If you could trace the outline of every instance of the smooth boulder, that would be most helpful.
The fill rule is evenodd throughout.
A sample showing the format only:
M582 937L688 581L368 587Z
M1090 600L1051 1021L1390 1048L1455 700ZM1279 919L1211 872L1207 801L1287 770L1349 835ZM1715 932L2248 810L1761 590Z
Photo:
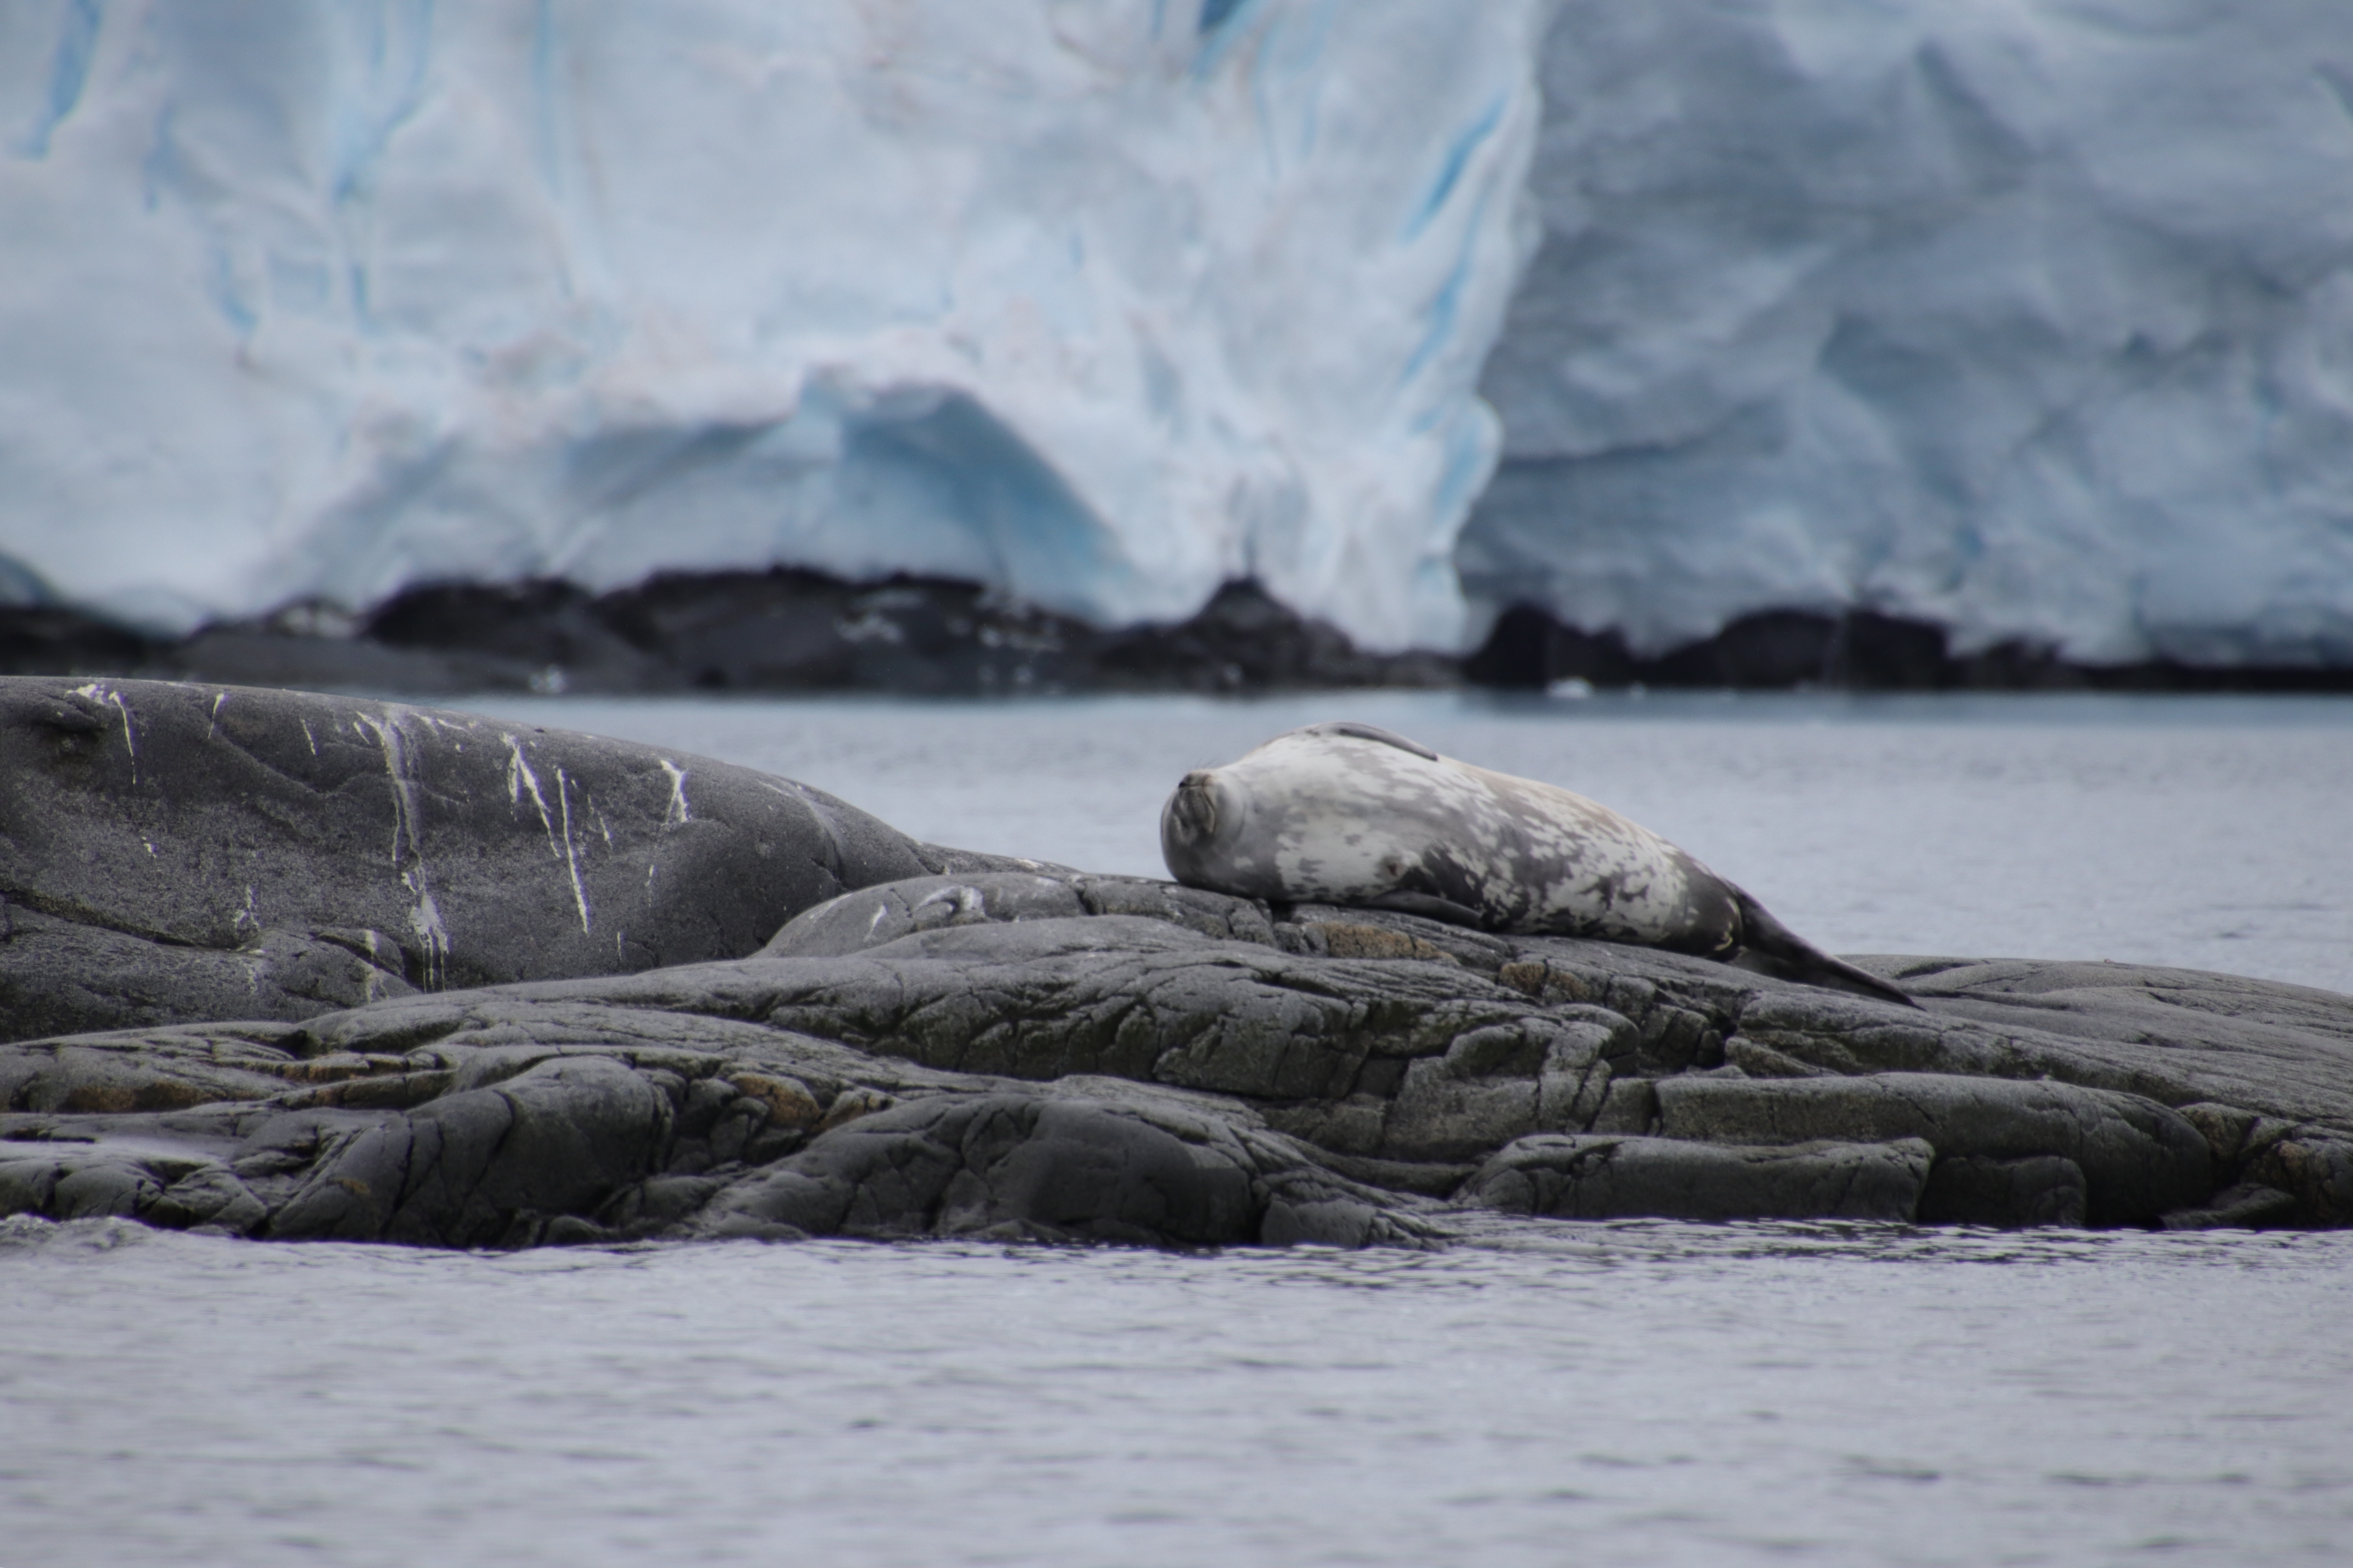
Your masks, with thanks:
M751 954L793 916L848 890L891 879L1027 864L923 845L825 792L750 769L657 747L400 704L291 692L135 681L0 678L0 1033L10 1038L221 1017L299 1018L399 994L542 979L613 974Z

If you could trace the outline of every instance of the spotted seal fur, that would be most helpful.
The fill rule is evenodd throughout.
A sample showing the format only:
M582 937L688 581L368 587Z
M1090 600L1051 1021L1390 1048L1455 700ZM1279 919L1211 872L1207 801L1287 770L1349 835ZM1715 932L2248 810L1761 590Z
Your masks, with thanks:
M1760 972L1913 1005L1893 984L1821 952L1788 929L1749 895L1672 843L1601 805L1556 786L1479 768L1372 725L1331 721L1282 734L1228 766L1187 773L1162 812L1163 854L1174 877L1188 885L1275 902L1320 902L1397 910L1493 931L1591 938L1699 955Z

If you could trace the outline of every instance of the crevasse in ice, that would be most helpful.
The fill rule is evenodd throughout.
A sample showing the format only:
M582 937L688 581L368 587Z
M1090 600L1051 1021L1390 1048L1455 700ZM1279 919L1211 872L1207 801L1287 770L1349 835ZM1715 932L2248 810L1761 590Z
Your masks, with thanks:
M1452 643L1464 630L1451 546L1496 452L1496 423L1473 389L1525 248L1512 220L1535 127L1536 0L905 0L623 2L29 0L0 8L0 548L16 586L171 630L310 598L363 607L417 580L559 576L603 589L656 572L801 564L858 577L906 569L987 581L1033 603L1107 622L1179 618L1241 575L1376 646Z

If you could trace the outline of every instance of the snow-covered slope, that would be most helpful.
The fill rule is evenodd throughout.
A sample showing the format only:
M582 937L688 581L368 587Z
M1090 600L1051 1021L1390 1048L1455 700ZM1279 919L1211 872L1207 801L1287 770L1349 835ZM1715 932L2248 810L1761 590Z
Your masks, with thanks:
M2353 4L2317 0L1568 0L1544 49L1546 116L1533 182L1546 235L1483 384L1507 425L1506 462L1461 544L1466 581L1489 599L1534 599L1586 629L1621 628L1642 652L1709 633L1745 609L1864 606L1945 623L1966 650L2020 637L2088 661L2353 662Z
M1541 0L677 0L631 2L27 0L0 7L0 598L36 590L168 630L315 597L360 607L419 579L560 575L602 589L660 570L804 564L854 577L906 569L986 580L1046 607L1111 622L1184 616L1229 577L1248 575L1376 647L1451 644L1463 631L1450 547L1495 453L1495 422L1472 390L1525 247L1511 218L1539 114L1533 78Z

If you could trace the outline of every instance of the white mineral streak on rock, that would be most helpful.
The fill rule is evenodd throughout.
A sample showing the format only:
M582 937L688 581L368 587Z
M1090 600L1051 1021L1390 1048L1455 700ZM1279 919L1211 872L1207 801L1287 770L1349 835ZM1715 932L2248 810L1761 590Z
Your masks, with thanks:
M577 851L573 833L569 800L569 780L560 765L555 770L561 812L562 856L566 867L584 935L591 935L591 915L578 867Z
M59 598L171 630L311 598L362 607L420 579L558 576L603 590L664 570L805 565L855 577L911 569L978 579L1042 606L1110 623L1182 617L1244 574L1376 647L1454 642L1463 623L1450 550L1498 442L1473 386L1525 249L1514 213L1538 116L1533 67L1543 0L682 0L659 6L501 0L189 6L161 0L26 0L0 13L0 591Z
M591 933L591 913L578 869L577 849L572 832L568 779L560 765L554 769L559 799L558 809L552 812L545 800L541 785L524 752L523 743L513 734L501 735L510 756L507 776L511 805L518 806L527 792L541 821L552 856L566 867L584 935Z
M670 798L664 820L665 826L687 823L693 819L684 788L689 773L666 758L660 759L660 766L668 777L670 788Z
M413 901L410 925L421 946L425 962L425 990L438 990L446 978L448 936L433 894L420 830L422 819L416 781L409 769L405 736L401 727L403 709L388 708L384 722L364 714L353 716L354 728L373 736L384 758L393 794L395 821L390 860Z
M135 786L138 778L136 740L131 715L120 694L102 683L93 682L74 689L74 694L87 696L102 705L113 707L118 715L130 763L131 781Z
M554 821L546 804L534 771L524 754L522 745L515 736L508 734L501 736L511 756L507 774L511 804L518 806L526 789L543 824L552 855L560 860L564 853L557 845Z

